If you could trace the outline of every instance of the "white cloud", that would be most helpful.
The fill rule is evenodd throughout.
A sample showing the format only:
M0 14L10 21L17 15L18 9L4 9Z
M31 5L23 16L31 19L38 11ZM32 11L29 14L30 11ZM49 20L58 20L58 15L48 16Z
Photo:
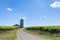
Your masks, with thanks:
M13 11L13 9L9 8L5 8L9 11Z
M6 10L11 11L17 11L11 8L6 8Z
M45 18L47 18L47 16L42 16Z
M40 19L48 18L46 17L48 16L44 16L40 17Z
M56 1L52 3L51 2L50 7L55 8L60 8L60 2L58 1Z

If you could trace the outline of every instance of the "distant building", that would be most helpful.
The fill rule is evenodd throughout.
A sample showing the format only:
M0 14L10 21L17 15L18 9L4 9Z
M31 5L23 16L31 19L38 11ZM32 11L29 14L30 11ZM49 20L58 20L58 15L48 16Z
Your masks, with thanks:
M22 18L20 21L20 28L23 28L24 26L24 22Z
M20 26L18 24L14 24L16 25L12 25L15 26Z

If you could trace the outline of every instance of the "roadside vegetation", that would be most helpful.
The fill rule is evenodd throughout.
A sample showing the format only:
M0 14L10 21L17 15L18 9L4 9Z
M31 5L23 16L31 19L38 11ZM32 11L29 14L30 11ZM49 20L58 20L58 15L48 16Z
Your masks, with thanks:
M60 26L30 26L32 27L28 27L24 28L27 29L25 31L34 35L39 36L53 40L60 40Z
M15 40L16 36L16 31L17 31L19 27L17 26L0 26L0 40Z

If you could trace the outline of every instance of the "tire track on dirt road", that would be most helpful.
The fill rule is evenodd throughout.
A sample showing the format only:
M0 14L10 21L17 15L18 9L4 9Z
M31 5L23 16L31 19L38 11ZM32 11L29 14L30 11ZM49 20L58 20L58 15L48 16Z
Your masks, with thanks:
M17 32L16 36L17 36L16 40L49 40L45 38L41 38L30 34L23 31L23 29L19 29Z

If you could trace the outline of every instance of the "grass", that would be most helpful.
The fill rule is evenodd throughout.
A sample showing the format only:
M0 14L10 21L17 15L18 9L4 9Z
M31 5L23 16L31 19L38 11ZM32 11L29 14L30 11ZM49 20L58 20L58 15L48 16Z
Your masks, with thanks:
M60 37L53 36L51 35L43 34L39 34L38 32L30 30L23 30L26 32L39 37L42 38L40 37L45 38L46 38L50 40L60 40Z
M15 40L16 36L16 33L18 29L18 27L16 27L10 26L12 27L6 26L1 26L0 29L0 40ZM9 28L10 28L10 29L9 30Z
M41 38L45 38L51 40L60 40L60 37L56 37L44 34L38 34L37 32L33 31L24 30L24 31L33 35Z

